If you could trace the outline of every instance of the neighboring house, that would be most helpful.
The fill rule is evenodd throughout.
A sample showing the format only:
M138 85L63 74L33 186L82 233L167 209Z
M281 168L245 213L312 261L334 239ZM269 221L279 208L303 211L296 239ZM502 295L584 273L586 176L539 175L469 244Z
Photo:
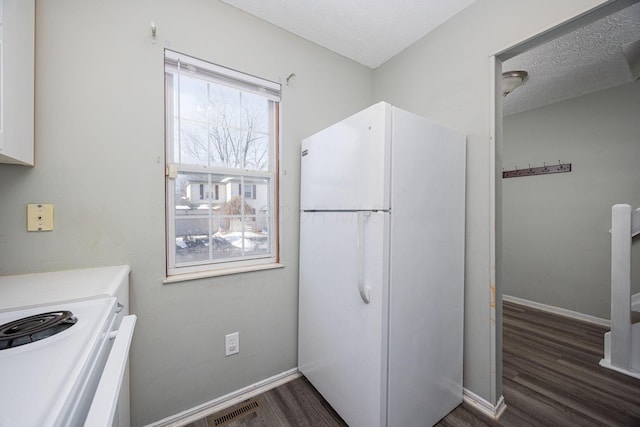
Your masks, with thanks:
M219 182L211 183L204 181L189 181L185 189L185 196L176 201L176 218L184 217L183 221L176 221L176 238L178 245L182 246L184 239L195 240L208 239L209 231L220 234L243 231L248 232L259 232L268 230L268 211L269 187L267 182L261 181L242 184L239 179L233 179L225 178ZM239 196L243 196L245 205L249 207L252 212L248 213L246 208L243 216L239 209L225 209L225 205Z
M186 188L186 199L192 205L199 205L199 209L203 207L208 208L210 202L215 206L221 206L230 201L233 197L243 195L245 203L252 207L256 212L262 210L268 203L268 187L266 182L248 183L242 185L239 180L231 179L226 179L222 181L210 184L205 181L190 181Z
M190 181L186 189L186 196L189 202L193 204L199 204L213 202L217 204L221 204L227 201L226 193L227 187L224 183L212 183L210 188L209 182L203 181L199 182L197 181Z

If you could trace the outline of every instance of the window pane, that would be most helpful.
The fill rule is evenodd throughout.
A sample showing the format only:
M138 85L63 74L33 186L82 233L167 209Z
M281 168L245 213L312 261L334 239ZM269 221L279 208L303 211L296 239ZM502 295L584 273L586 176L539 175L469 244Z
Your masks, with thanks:
M175 182L175 215L204 215L209 208L215 212L219 212L222 206L227 200L228 183L232 178L224 175L201 173L189 173L179 172Z
M195 218L183 216L184 217L176 217L175 225L176 235L175 239L176 251L176 263L188 263L200 261L204 261L209 259L209 226L207 218Z
M245 155L245 169L256 170L268 170L269 154L269 137L265 135L254 133L244 135L250 143L247 147Z
M216 236L234 245L240 255L249 255L268 254L270 250L270 215L268 207L270 196L270 180L266 178L244 177L228 178L227 185L229 199L222 208L221 225ZM240 194L241 181L244 182L245 193ZM246 197L249 189L255 197Z
M179 142L180 150L180 163L185 164L189 164L203 166L208 166L209 162L209 150L207 126L206 123L194 122L183 120L180 127L180 138Z
M220 124L225 124L244 129L250 129L257 132L268 133L270 129L268 118L269 105L272 101L258 95L221 85L209 83L209 102L210 112L214 113L213 117L215 117L221 120Z
M215 166L255 170L269 170L269 156L271 123L270 119L271 101L258 95L181 74L180 85L174 84L174 99L179 100L179 111L174 111L175 122L174 129L175 157L174 162L204 166Z
M208 260L212 261L258 255L269 255L271 246L269 202L270 182L269 178L201 173L187 173L179 172L175 182L175 230L176 264L195 263ZM240 188L244 188L245 192L240 192Z
M180 102L180 119L185 119L200 120L204 121L208 118L206 109L207 105L208 82L182 74L180 76L180 87L174 86L176 93L176 97Z

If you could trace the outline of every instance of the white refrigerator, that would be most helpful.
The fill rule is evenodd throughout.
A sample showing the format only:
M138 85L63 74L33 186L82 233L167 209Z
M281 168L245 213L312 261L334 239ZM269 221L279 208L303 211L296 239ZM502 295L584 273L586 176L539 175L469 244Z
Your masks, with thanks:
M462 402L464 241L465 237L465 135L384 103L379 103L301 141L301 211L298 367L350 427L395 427L432 425Z

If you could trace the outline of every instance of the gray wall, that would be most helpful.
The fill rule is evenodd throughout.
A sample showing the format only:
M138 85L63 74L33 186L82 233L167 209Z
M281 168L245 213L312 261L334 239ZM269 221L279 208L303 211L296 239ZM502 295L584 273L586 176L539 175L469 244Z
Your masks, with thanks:
M610 290L611 246L610 242L611 206L617 203L626 203L637 209L640 205L640 84L636 82L504 118L504 152L503 167L507 170L537 165L561 161L572 163L572 173L508 179L503 180L504 294L563 308L606 319L610 319ZM634 293L640 291L640 246L635 238L632 264L634 269L632 288Z
M498 0L479 0L376 70L374 76L374 100L383 100L463 131L468 135L467 156L467 194L465 300L465 328L464 387L495 404L500 396L500 311L494 314L493 309L500 301L500 283L491 283L492 270L489 238L492 234L490 192L493 185L490 152L490 132L492 111L490 107L490 57L559 24L604 2L599 0L574 0L559 2L548 0L533 2Z
M297 289L298 267L299 143L304 137L373 103L371 70L215 0L172 1L168 0L38 0L36 6L36 168L0 165L0 275L130 263L132 309L138 316L131 360L133 426L153 422L297 366ZM165 41L175 50L276 81L295 73L290 86L283 86L281 192L282 269L163 285L165 266L163 56ZM55 231L47 233L26 233L26 203L43 202L55 204ZM224 334L240 331L241 351L238 356L224 358ZM152 45L149 22L157 23L158 41Z

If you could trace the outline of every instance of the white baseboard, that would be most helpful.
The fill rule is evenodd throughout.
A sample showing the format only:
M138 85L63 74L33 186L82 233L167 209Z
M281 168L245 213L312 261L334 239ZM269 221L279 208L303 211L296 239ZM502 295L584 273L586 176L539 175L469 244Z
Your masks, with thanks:
M571 318L578 320L603 326L610 328L611 324L610 320L600 318L566 309L548 305L524 299L507 295L502 296L503 301L511 302L525 306Z
M503 414L507 407L502 396L501 395L496 405L491 404L490 402L471 391L463 387L463 401L485 415L492 419L496 420Z
M599 363L600 366L607 368L637 379L640 379L640 371L633 370L629 370L618 367L611 364L611 362L605 359L601 359Z
M298 369L294 368L230 393L174 415L168 417L148 425L146 427L176 427L188 424L212 414L220 411L272 389L302 376Z

